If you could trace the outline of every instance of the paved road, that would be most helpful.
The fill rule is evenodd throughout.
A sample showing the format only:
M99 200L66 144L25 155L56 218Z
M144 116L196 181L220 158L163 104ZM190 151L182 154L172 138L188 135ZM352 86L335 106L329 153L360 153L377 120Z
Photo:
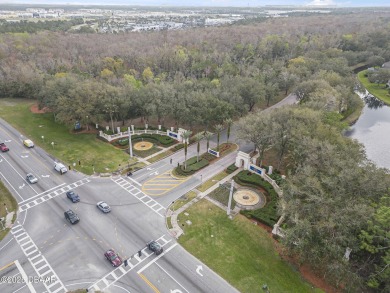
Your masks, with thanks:
M204 264L181 248L169 234L165 224L165 214L169 205L185 193L224 169L235 161L236 152L230 154L184 181L168 180L167 174L175 165L184 161L184 151L180 151L169 158L164 159L137 172L130 178L121 176L106 178L86 176L72 170L63 176L54 171L54 159L38 147L27 149L21 144L24 137L0 118L0 141L5 141L11 150L6 153L0 153L0 177L15 197L20 207L17 221L9 234L0 244L0 288L0 292L64 292L81 288L87 288L109 292L176 292L238 292ZM114 268L104 259L103 252L112 247L124 258L129 259L129 266ZM157 257L145 248L145 243L152 239L157 240L164 248L164 253ZM64 218L64 211L71 208L80 216L80 223L71 226ZM72 189L82 197L79 203L73 204L66 198L65 192ZM104 214L97 209L96 203L103 200L112 206L112 213ZM39 182L33 185L26 182L25 175L30 172L38 176ZM295 97L289 96L275 107L295 103ZM197 152L195 144L189 147L187 158L195 156ZM253 147L245 142L240 142L240 150L247 151ZM201 153L206 152L206 142L202 141ZM217 145L215 136L210 143L211 148ZM226 141L226 133L222 133L220 142ZM233 127L231 141L237 136ZM142 255L138 256L140 250Z
M198 184L199 179L195 176L183 184L174 187L175 191L159 196L152 196L142 192L142 183L157 177L172 168L169 158L150 166L151 170L143 169L130 178L120 176L105 178L87 176L73 171L61 175L54 170L54 160L40 148L28 149L22 145L23 137L5 122L0 120L0 140L5 141L11 150L6 153L0 153L0 178L12 192L19 204L18 218L10 233L0 244L0 277L5 283L0 284L0 292L64 292L81 288L101 289L107 292L237 292L234 288L199 261L181 248L168 232L165 223L165 213L168 205L187 190L192 188ZM124 258L129 259L129 266L114 268L104 259L103 252L112 247ZM152 239L157 240L164 248L164 254L157 257L145 248L145 243ZM80 223L71 226L64 218L64 211L70 208L80 216ZM112 208L112 212L104 215L96 206L96 202L104 199ZM75 204L67 199L65 193L72 189L80 195L81 201ZM35 173L39 180L34 186L26 182L25 175L29 172ZM32 281L28 286L23 281L23 275ZM181 154L177 154L174 160L184 160ZM189 156L195 152L191 146ZM149 175L157 170L158 174ZM137 255L141 249L142 256Z

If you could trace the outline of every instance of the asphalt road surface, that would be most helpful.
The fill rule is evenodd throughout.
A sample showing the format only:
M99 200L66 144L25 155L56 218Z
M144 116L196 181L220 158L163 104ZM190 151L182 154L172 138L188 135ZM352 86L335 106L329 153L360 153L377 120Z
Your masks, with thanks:
M19 203L18 218L11 231L0 244L0 293L15 292L43 292L54 293L86 288L90 291L145 293L150 292L190 293L195 292L236 292L238 291L200 261L185 251L169 233L165 223L165 214L169 205L185 193L224 169L235 161L236 152L230 154L186 180L174 180L167 177L168 172L179 163L184 162L184 150L134 173L132 177L119 176L104 178L83 175L74 170L62 175L54 170L55 159L38 147L27 149L22 143L24 137L0 118L0 141L6 143L11 151L0 154L0 177ZM103 253L112 247L124 259L128 259L128 265L115 268L104 258ZM64 212L70 208L79 215L81 221L73 226L64 219ZM157 256L144 246L150 240L156 240L164 249L163 253ZM95 206L98 201L106 201L113 208L110 213L104 214ZM80 195L80 202L74 204L65 196L68 190L73 190ZM26 181L26 173L32 173L39 179L37 184L31 184ZM239 150L248 151L254 146L240 141ZM187 159L196 155L196 144L189 147ZM295 102L295 97L289 96L276 107ZM201 153L206 151L206 142L202 142ZM217 144L215 136L210 143L211 148ZM220 142L226 141L226 133L222 133ZM231 141L235 140L236 135L233 128Z

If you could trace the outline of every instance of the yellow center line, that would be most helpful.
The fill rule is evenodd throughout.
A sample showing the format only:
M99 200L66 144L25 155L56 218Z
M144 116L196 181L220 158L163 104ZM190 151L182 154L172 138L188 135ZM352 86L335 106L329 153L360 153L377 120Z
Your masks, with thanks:
M145 282L145 283L149 285L154 292L159 293L161 292L147 279L144 275L140 273L139 275Z
M5 269L14 264L14 262L12 262L0 268L0 272L1 271Z

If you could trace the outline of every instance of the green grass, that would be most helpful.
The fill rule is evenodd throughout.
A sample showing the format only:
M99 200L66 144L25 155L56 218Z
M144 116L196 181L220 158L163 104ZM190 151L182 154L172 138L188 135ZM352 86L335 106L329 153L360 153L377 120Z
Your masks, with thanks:
M226 171L223 171L219 173L203 183L198 187L196 188L200 191L203 192L205 191L217 183L224 178L229 175Z
M366 70L365 70L358 73L358 78L359 80L367 90L369 92L377 98L381 100L387 104L388 105L390 105L390 98L389 89L386 89L384 84L379 84L371 83L368 79L368 78L364 76L366 72Z
M9 213L13 211L16 212L18 208L17 202L15 199L1 181L0 182L0 217L6 217L7 211L6 213L5 205L7 208ZM10 229L1 230L3 228L0 224L0 241L6 236L9 230ZM12 222L14 222L16 218L15 216L16 214L15 212Z
M178 240L181 245L192 254L203 262L241 292L246 293L264 292L261 285L267 284L270 292L295 292L299 293L312 292L323 292L317 289L312 289L310 285L303 280L297 271L280 257L274 247L274 242L266 231L255 225L239 214L232 220L228 219L225 212L204 199L188 208L189 217L182 213L178 216L180 224L189 219L193 224L183 226L184 234Z
M226 185L217 188L208 194L208 198L209 197L219 202L225 206L226 207L228 207L228 205L230 194L230 183L229 186L229 190ZM234 199L232 199L231 204L231 209L234 209L236 204L236 203ZM234 193L236 190L236 188L234 188Z
M136 163L136 159L129 160L129 155L107 143L97 139L95 134L74 134L65 126L54 122L53 114L49 113L43 114L32 114L29 109L33 102L31 101L12 99L2 99L0 102L0 116L20 131L25 137L33 140L35 144L43 148L49 153L63 162L67 165L71 165L73 170L73 163L77 163L75 169L87 174L93 174L93 164L95 172L102 173L111 172L115 171L128 164ZM50 144L54 141L54 147ZM78 164L79 160L81 164Z
M175 211L182 207L183 206L187 203L189 202L197 196L197 193L193 191L190 191L178 199L170 206L170 210Z
M171 217L166 217L166 222L168 229L172 229L173 227L171 221Z

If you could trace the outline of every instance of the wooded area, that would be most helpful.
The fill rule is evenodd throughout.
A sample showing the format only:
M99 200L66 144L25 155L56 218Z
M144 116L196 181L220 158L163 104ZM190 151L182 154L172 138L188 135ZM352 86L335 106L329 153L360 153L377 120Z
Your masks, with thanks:
M372 66L383 60L390 61L390 19L386 14L362 12L348 15L328 15L271 19L257 24L175 31L110 35L59 33L44 31L33 34L24 33L2 34L0 41L0 97L37 99L41 107L48 107L54 114L58 122L66 124L71 128L77 120L84 125L110 120L110 125L139 117L145 120L155 117L163 124L165 119L172 118L178 126L200 126L206 130L231 118L245 117L239 124L242 138L252 142L262 155L270 145L278 150L280 161L288 160L289 173L283 186L284 198L280 206L286 216L287 239L282 240L290 251L322 273L325 279L348 292L366 291L390 292L390 264L389 241L390 234L389 179L384 169L379 169L366 159L362 146L342 136L341 131L347 126L341 121L359 106L360 100L353 92L360 87L351 69L363 64ZM300 100L300 106L279 109L266 114L255 112L259 105L268 105L281 93L295 92ZM344 256L347 248L352 249L348 260Z

